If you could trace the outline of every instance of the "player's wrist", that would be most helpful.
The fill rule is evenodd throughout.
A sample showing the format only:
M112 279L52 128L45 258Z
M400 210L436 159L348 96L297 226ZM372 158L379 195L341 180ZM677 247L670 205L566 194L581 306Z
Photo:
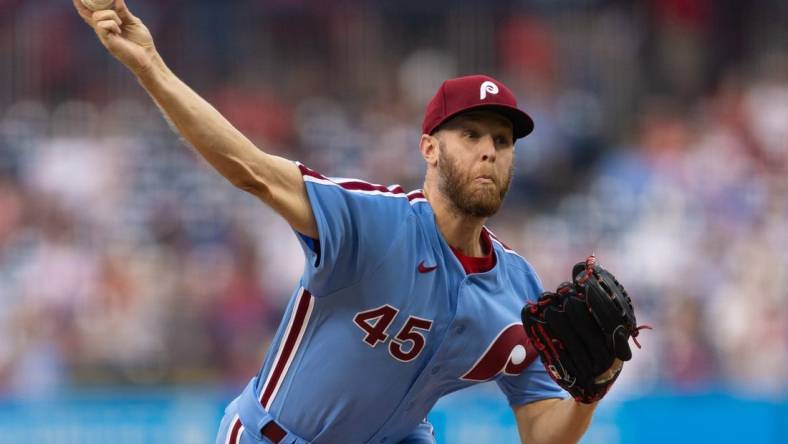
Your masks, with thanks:
M139 65L131 69L132 72L141 84L146 87L153 85L166 79L171 73L165 62L155 49L156 48L151 48L145 51L148 53L147 61L139 64Z

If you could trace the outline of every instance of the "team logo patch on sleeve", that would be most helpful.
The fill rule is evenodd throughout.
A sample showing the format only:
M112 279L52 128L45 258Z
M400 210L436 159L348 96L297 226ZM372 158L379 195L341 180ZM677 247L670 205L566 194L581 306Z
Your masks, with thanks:
M472 368L460 378L464 380L481 382L495 378L498 374L503 373L511 376L518 375L534 361L537 355L535 350L526 336L521 323L513 323L502 330L492 342L484 353L476 362Z

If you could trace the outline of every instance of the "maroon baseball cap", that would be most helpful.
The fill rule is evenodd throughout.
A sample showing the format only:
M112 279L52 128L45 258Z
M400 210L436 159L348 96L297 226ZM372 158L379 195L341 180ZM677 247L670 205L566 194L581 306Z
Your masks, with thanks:
M524 137L533 131L534 125L533 120L523 111L518 108L516 100L512 92L502 83L488 76L482 75L473 75L445 80L427 106L422 126L423 133L431 134L442 124L454 117L467 111L487 109L499 113L511 121L513 128L513 134L515 139Z

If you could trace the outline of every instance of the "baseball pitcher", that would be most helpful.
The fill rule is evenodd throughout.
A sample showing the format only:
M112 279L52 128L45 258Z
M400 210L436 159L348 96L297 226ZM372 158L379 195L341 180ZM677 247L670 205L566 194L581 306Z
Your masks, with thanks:
M631 358L628 339L638 333L630 299L621 285L591 257L577 265L556 292L545 292L532 266L483 225L499 209L511 182L515 141L533 131L533 123L506 86L491 77L477 75L446 80L426 107L419 147L427 169L422 190L411 191L348 179L332 179L301 164L262 152L172 72L158 54L149 31L122 0L116 0L114 9L91 12L78 0L73 5L109 52L130 70L181 135L231 184L258 197L291 225L306 255L303 274L295 289L262 368L226 410L216 443L435 443L427 414L441 396L480 382L495 381L513 409L522 443L576 443L589 426L596 404L619 375L622 362Z

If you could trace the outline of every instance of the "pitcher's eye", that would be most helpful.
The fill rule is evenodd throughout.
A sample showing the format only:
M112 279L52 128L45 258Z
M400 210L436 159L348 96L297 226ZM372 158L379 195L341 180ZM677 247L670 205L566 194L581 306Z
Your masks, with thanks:
M476 139L479 138L479 134L475 131L470 129L464 129L462 133L463 137L472 139Z
M508 146L512 144L508 137L502 136L500 136L496 138L496 144L499 145L504 146Z

